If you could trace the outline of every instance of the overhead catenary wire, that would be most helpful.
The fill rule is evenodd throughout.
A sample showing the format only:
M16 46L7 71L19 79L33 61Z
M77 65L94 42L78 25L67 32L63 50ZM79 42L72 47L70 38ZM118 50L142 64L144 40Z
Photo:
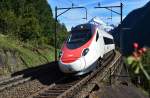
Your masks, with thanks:
M66 19L73 20L77 21L78 20L82 18L73 18L65 16L61 16L61 17Z
M61 0L58 0L58 1L61 1L61 3L64 3L65 2L66 5L67 5L69 4L73 6L80 6L72 1L72 0L65 0L62 2ZM87 14L88 17L93 17L93 15L89 13ZM67 1L69 1L67 2ZM67 3L67 4L66 3ZM60 5L60 4L59 4ZM88 10L88 9L87 10Z

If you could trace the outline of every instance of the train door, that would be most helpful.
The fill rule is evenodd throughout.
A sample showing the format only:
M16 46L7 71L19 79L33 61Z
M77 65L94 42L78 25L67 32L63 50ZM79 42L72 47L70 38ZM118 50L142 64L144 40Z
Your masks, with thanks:
M98 58L101 57L103 57L104 51L104 44L102 32L101 30L98 30L96 37L97 39L97 50Z

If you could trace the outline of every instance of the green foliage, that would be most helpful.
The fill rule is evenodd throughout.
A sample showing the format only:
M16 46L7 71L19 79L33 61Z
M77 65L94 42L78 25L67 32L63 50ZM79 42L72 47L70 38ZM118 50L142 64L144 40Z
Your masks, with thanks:
M68 32L65 32L68 30L62 28L65 28L65 26L63 23L62 25L58 26L57 35L57 47L59 47L60 48L62 44L63 41L65 41L66 37L68 34Z
M26 42L30 42L28 41L36 42L33 44L40 44L38 45L45 44L49 44L54 46L54 24L55 22L53 17L51 8L47 2L47 0L35 0L37 1L29 0L1 0L0 3L0 13L1 11L0 18L0 33L6 35L15 36L21 41ZM66 37L67 35L67 31L65 25L58 22L57 21L57 25L58 33L57 31L58 37L58 42L57 46L60 47L60 46Z
M37 47L30 43L23 43L19 41L9 38L7 37L9 36L5 36L0 34L0 56L2 55L6 55L4 59L5 65L3 68L1 66L0 71L0 75L2 75L15 72L16 71L22 70L23 69L32 67L43 64L47 63L54 60L54 48L50 46L46 45L42 45L41 47ZM8 59L8 57L6 53L6 52L10 54L15 56L17 58L16 61L17 59L17 64L11 65L12 64L8 61L11 61L11 58Z
M146 54L143 55L142 59L142 63L145 67L146 70L147 68L147 71L150 75L150 49L149 49Z
M35 0L37 1L31 0L0 0L0 50L3 54L7 55L8 54L4 52L9 52L9 54L13 53L17 53L17 58L21 60L17 61L20 64L16 64L12 66L9 64L9 60L7 56L3 58L8 60L5 60L4 68L0 69L0 74L3 73L9 73L20 70L38 65L49 62L53 60L54 60L54 47L53 49L54 43L54 33L55 21L53 17L52 11L50 6L47 2L47 0ZM59 22L57 22L57 48L60 48L67 35L67 30L64 24L62 24Z
M148 90L150 86L150 49L149 49L145 52L147 53L142 54L140 58L136 58L132 56L131 56L127 58L127 62L125 62L131 66L129 66L129 70L131 77L131 78L134 82L134 83L138 84L143 88L146 90ZM140 82L140 83L137 82L141 81Z

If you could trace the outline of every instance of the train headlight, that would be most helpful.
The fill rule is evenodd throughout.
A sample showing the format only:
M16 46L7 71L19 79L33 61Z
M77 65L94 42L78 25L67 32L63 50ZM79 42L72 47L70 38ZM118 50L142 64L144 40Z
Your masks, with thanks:
M88 48L84 49L84 50L82 54L82 56L84 56L89 52L89 48Z

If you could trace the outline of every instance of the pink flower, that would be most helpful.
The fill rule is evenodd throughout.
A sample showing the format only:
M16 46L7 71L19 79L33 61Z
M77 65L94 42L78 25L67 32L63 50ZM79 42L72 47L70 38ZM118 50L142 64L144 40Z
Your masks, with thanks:
M144 47L140 50L142 50L142 52L146 52L147 50L148 49Z
M138 43L134 42L136 43L133 43L134 48L136 48L136 50L139 46Z
M142 49L139 49L138 51L141 55L143 53Z

